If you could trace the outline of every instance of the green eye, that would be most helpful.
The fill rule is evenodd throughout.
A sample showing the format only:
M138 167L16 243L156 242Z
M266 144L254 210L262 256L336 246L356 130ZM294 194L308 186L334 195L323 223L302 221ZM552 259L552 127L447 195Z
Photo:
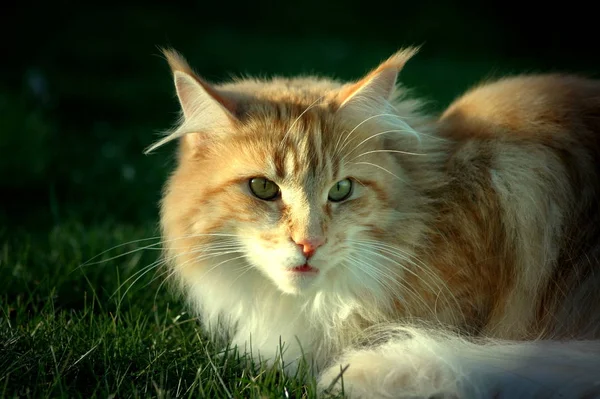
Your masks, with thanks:
M250 189L255 196L260 199L265 200L273 200L279 195L280 191L278 186L273 182L263 177L257 177L249 180L249 185Z
M343 179L334 184L334 185L330 190L328 194L328 199L333 202L340 202L349 198L352 194L353 188L352 180L348 179Z

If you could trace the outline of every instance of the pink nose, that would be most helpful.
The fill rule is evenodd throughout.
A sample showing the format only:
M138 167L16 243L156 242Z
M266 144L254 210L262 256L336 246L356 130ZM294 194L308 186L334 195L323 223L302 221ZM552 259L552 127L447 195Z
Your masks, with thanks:
M295 241L302 251L306 258L312 257L315 251L327 241L324 237L314 237L316 238L300 239Z

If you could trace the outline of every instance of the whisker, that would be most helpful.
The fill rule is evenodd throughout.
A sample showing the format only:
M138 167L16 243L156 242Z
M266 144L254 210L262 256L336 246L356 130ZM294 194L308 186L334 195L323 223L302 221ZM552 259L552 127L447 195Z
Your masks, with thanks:
M149 284L153 282L157 279L162 277L163 276L168 273L168 275L166 276L158 287L155 294L154 299L154 305L156 305L157 299L158 294L163 285L173 276L176 274L177 270L175 269L169 272L168 268L167 271L154 278Z
M396 178L401 181L405 183L406 183L406 181L398 176L387 169L383 167L372 163L366 162L355 162L352 164L361 164L370 165L380 169L388 173Z
M437 303L443 293L445 298L449 297L452 302L460 309L460 304L455 296L445 282L424 263L405 251L387 244L372 240L362 240L370 243L368 244L362 243L359 241L351 240L355 245L362 246L364 251L372 251L371 246L376 248L379 247L379 250L398 257L406 261L430 278L433 283L438 287L435 289L420 275L409 268L404 267L402 264L390 259L392 262L396 263L409 273L426 285L430 292L436 294L436 299L434 308L437 308ZM416 261L409 259L414 257ZM462 317L464 317L461 312Z
M228 259L217 264L210 268L208 271L207 271L203 273L207 274L211 272L216 268L221 265L232 260L235 260L240 259L245 257L246 256L245 254L240 256Z
M125 292L123 294L120 299L118 308L122 302L127 294L133 286L138 281L153 268L146 267L147 270L132 282ZM212 257L220 256L224 254L234 253L240 251L227 251L227 252L215 254L212 254L209 256L194 258L188 260L179 266L180 267L190 262L200 260L206 259ZM227 259L215 265L209 270L205 273L209 273L217 267L227 262L241 258L246 255L241 256ZM173 270L167 278L168 278L175 274L178 270ZM178 254L178 256L187 254L185 253L183 254ZM162 283L160 287L158 288L162 287ZM167 281L166 279L163 281ZM164 275L165 273L161 274Z
M245 270L240 274L231 282L230 287L231 288L235 282L250 270L252 269L252 266L247 264L248 265L242 265L240 268L236 269L236 271L242 269L240 270Z
M156 267L146 267L144 272L137 277L129 286L121 296L117 305L117 312L118 312L121 306L121 305L127 294L133 286L138 281L148 273ZM119 290L118 288L117 291Z
M161 250L165 249L161 247L156 248L156 246L165 243L163 242L159 242L157 243L135 249L122 254L118 255L99 261L82 265L80 267L86 266L90 266L99 264L111 261L140 251L147 250ZM170 248L173 249L187 249L187 247L177 248ZM173 239L169 241L174 241ZM209 243L205 245L210 245Z
M398 248L376 242L373 242L366 244L359 241L354 241L354 244L361 246L367 250L372 252L372 247L379 247L378 249L391 255L394 255L416 267L421 271L425 273L430 277L437 277L433 272L429 270L425 263L419 261L417 262L410 259L411 255L403 251ZM408 269L406 269L410 272L415 273ZM420 278L421 276L414 275ZM403 267L405 266L399 264Z
M395 295L399 295L398 288L411 294L422 304L424 308L432 314L435 314L434 310L427 303L421 295L414 289L405 284L401 280L401 275L392 269L382 264L371 259L369 259L368 265L372 262L376 263L380 267L385 269L388 273L376 268L369 269L364 267L364 266L360 269L368 274L378 283ZM388 281L392 281L395 283L396 287L389 285ZM387 259L392 262L395 263L392 259ZM390 271L394 275L389 275Z
M409 260L410 258L414 258L416 262L425 267L426 267L426 264L417 258L412 254L396 246L382 242L378 240L366 239L362 239L358 240L347 240L350 242L361 244L368 244L370 245L388 249L402 255L405 259Z
M421 153L417 153L405 151L397 150L372 150L360 154L353 158L348 161L349 162L350 162L358 158L369 154L376 153L397 153L406 155L425 156L429 154Z
M415 262L401 252L393 251L389 249L383 248L378 248L378 250L388 254L396 256L401 259L407 262L411 265L415 267L421 272L435 281L441 281L441 279L431 271L429 269L424 263ZM403 268L410 273L419 278L422 282L426 283L428 288L433 292L441 292L443 287L440 287L439 283L436 283L438 288L439 289L435 290L429 284L425 282L422 277L413 271L407 268L402 265ZM367 246L367 250L373 250L368 247ZM446 288L444 283L444 288Z
M375 118L387 116L398 116L393 114L387 113L382 113L384 114L379 114L371 116L367 118L355 126L346 136L343 142L342 143L342 147L337 150L337 146L336 144L336 149L334 153L336 156L343 151L343 150L349 142L350 141L348 141L351 135L361 126L365 123Z
M366 142L375 138L382 135L395 132L405 132L408 130L398 129L394 129L392 130L388 130L373 134L368 137L364 139L358 144L350 151L348 151L347 155L351 154L363 144ZM341 162L345 157L346 156L342 157Z
M388 277L391 277L375 269L365 268L364 266L365 262L358 258L351 255L345 255L349 260L354 261L357 266L364 272L372 278L378 283L391 292L395 292L396 291L392 285L390 285L389 281L395 281L395 279ZM387 278L381 279L377 277L380 275ZM378 274L372 274L377 272Z
M82 268L86 266L89 266L110 261L120 257L128 255L137 251L152 247L158 244L158 243L153 244L132 250L120 255L109 258L109 259L93 262L92 261L97 258L109 252L127 245L129 245L145 241L154 240L160 240L160 237L152 237L150 238L138 239L117 245L110 248L94 256L88 260L77 267L76 269Z
M206 247L202 246L195 246L191 248L188 252L189 253L212 253L216 251L228 250L235 249L242 249L244 248L241 244L237 243L234 243L230 244L214 246L210 246Z
M374 262L380 267L383 268L388 272L392 272L393 276L376 268L365 268L365 264L369 264L374 261L369 258L368 262L362 262L357 265L361 270L371 277L374 281L396 297L405 303L407 302L402 294L405 292L410 294L423 305L424 309L431 314L435 314L431 307L417 291L404 283L403 283L401 279L394 277L400 277L398 273L390 268L378 262ZM406 308L407 316L412 316L411 308ZM393 287L387 282L392 281L395 283ZM361 278L354 273L353 273L357 278ZM348 268L351 272L354 270Z
M141 269L137 271L130 276L118 286L114 292L109 296L109 299L111 299L131 280L135 278L142 272L142 276L148 272L150 270L156 267L163 262L162 259L158 259L150 264L141 268Z
M189 238L212 237L225 237L240 238L236 235L223 233L207 233L205 234L192 234L167 240L160 240L160 236L140 239L135 240L120 244L112 247L94 256L76 268L75 271L83 267L90 266L111 261L130 254L147 249L155 250L159 250L163 248L155 248L156 246L171 242ZM158 242L129 251L123 254L117 255L100 261L92 262L95 259L109 252L124 246L150 240L158 240Z
M425 264L419 264L411 260L409 256L408 258L405 253L400 251L396 248L392 249L382 246L378 248L378 249L391 255L394 255L416 267L427 274L431 277L435 275L430 271L428 270ZM371 251L373 250L372 247L377 247L376 243L365 244L360 242L354 242L355 245L362 246L364 250ZM401 266L404 267L404 266L396 261L393 261ZM382 257L384 255L374 252ZM418 276L414 275L417 277L422 277ZM409 271L413 273L415 272Z
M203 256L195 257L183 263L185 264L190 261L201 261L209 258L236 252L240 252L241 247L239 244L235 246L229 245L228 246L222 245L218 246L217 248L207 245L208 248L197 248L189 251L183 252L171 257L160 259L156 261L136 272L122 283L111 296L111 298L128 282L133 279L139 274L142 273L139 277L134 280L126 291L124 295L128 292L137 281L153 268L157 268L161 265L164 265L182 256L191 255L197 253L206 253ZM234 249L232 250L227 250L223 251L223 249Z

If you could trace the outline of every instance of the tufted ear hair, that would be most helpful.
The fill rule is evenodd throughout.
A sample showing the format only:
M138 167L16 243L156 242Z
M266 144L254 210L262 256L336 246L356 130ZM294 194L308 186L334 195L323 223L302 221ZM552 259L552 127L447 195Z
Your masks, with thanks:
M395 90L397 77L399 73L408 60L418 52L418 48L408 48L399 51L383 62L375 69L370 72L363 78L357 82L349 85L341 90L338 97L339 105L339 111L343 113L345 109L361 106L366 103L371 108L380 108L384 109L386 104L393 94Z
M231 127L237 121L236 112L238 107L235 99L211 85L195 73L181 54L171 49L165 49L163 53L173 73L174 84L183 115L183 121L181 125L176 131L160 140L147 149L147 153L178 137L183 137L190 144L194 146L200 145L206 136Z
M398 95L396 88L396 81L399 73L408 60L417 53L418 48L408 48L397 52L357 82L342 87L337 97L339 104L336 113L338 118L354 130L359 127L366 132L378 131L365 140L375 139L380 140L397 140L409 136L419 138L418 134L410 125L405 115L399 116L398 103L394 101ZM418 108L417 104L404 101L408 116L412 114Z
M201 78L195 74L186 61L180 54L173 50L164 50L163 52L173 72L174 82L178 98L185 118L203 118L209 123L213 121L217 122L235 118L236 105L233 99L227 97Z

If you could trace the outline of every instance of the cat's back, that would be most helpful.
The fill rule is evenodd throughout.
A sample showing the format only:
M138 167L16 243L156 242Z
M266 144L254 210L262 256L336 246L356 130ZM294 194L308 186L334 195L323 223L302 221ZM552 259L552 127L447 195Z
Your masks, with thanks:
M453 137L486 137L510 134L525 138L536 138L551 137L554 133L568 131L576 135L591 131L596 132L600 131L600 81L572 75L548 74L544 75L517 76L505 78L492 82L480 84L453 102L443 114L441 118L446 127L446 132Z
M470 160L487 157L486 168L473 168L472 178L489 185L501 205L504 227L508 226L506 252L515 254L515 265L521 264L525 273L520 281L524 292L529 290L533 293L527 301L515 300L526 308L527 303L536 305L529 332L539 336L596 338L600 336L600 234L600 81L570 75L550 74L512 77L477 86L453 102L440 118L441 133L458 143L452 159ZM526 319L521 309L517 318ZM461 187L469 183L461 180Z

